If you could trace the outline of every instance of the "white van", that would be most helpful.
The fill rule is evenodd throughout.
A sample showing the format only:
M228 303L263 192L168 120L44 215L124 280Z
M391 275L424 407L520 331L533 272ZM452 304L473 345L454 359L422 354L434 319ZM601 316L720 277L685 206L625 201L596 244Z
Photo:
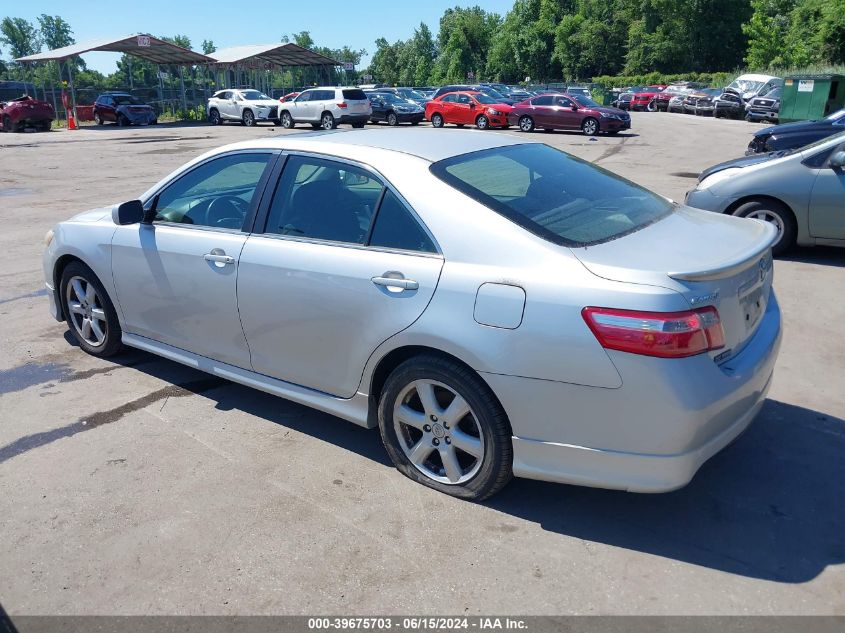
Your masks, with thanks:
M747 102L751 99L757 96L763 96L775 88L782 87L784 79L778 77L760 74L745 74L738 77L726 87L728 89L734 91L741 96L742 99Z

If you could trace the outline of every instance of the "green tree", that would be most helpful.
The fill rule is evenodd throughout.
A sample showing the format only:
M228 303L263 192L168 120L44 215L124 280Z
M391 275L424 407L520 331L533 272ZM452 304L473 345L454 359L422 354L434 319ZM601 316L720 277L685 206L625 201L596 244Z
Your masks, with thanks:
M587 79L593 76L619 73L624 65L629 29L638 3L634 0L578 0L575 12L564 16L556 28L554 55L560 64L563 75L569 79Z
M64 19L59 16L50 16L42 13L37 19L39 26L40 35L43 42L49 50L65 47L75 43L75 39L72 37L73 32L70 26Z
M440 20L440 29L438 35L438 57L435 64L434 77L435 81L454 82L466 82L471 72L477 80L481 78L487 65L487 59L493 35L503 21L498 14L488 13L478 6L468 8L457 7L446 10Z
M204 55L209 55L217 50L213 40L208 40L204 39L201 45L202 50Z
M5 17L0 24L0 42L9 46L9 53L12 59L14 59L34 54L40 51L41 45L37 29L29 22L22 18L17 18Z
M789 19L788 15L794 4L793 0L751 0L752 13L748 21L741 27L748 40L748 46L745 58L746 63L752 68L761 69L775 64L780 65L786 64L786 37L789 27Z
M496 29L492 37L487 66L487 75L505 81L521 81L526 75L538 80L560 77L560 66L558 58L553 55L555 44L555 31L565 11L571 10L571 3L558 0L516 0L512 9L506 16L500 27Z

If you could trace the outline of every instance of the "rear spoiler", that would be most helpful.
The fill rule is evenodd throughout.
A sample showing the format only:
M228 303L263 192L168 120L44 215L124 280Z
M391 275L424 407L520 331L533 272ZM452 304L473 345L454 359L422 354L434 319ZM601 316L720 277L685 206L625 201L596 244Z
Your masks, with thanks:
M760 220L756 220L765 226L765 235L750 253L725 261L713 268L702 271L674 272L667 273L670 278L683 281L706 281L722 279L731 277L754 265L760 256L770 249L777 237L777 229L770 223Z

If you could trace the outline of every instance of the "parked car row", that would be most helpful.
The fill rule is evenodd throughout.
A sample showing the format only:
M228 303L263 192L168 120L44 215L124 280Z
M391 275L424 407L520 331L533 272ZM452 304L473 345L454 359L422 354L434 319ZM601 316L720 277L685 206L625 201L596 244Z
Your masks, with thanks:
M634 86L617 92L612 104L622 110L641 110L655 112L662 111L729 118L744 118L750 121L777 120L780 106L780 89L784 80L774 76L750 74L741 76L724 88L709 88L690 82L684 82L668 85Z

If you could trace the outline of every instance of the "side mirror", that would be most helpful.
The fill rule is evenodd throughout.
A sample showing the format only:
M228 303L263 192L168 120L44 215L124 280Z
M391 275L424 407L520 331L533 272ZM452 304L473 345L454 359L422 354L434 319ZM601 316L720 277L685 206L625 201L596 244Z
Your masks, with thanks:
M470 103L469 105L470 109L474 109L476 108L476 104L474 103Z
M835 169L840 169L845 167L845 151L840 150L832 155L829 161L830 166Z
M573 105L572 104L571 109L573 112L578 110L579 109L577 105Z
M126 225L137 224L143 222L145 218L145 211L142 204L139 200L133 200L120 204L113 212L113 219L116 224L121 225Z

